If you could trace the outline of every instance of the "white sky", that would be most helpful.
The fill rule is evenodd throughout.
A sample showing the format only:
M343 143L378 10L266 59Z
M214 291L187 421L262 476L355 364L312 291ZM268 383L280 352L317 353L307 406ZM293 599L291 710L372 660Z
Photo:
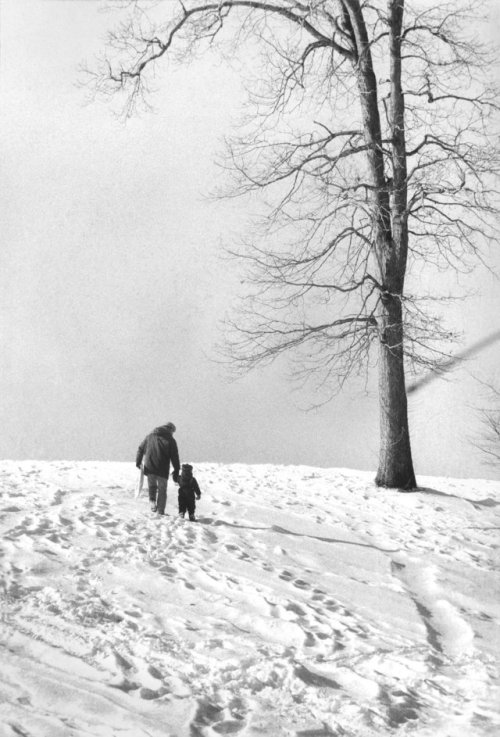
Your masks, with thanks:
M378 448L377 399L354 385L318 412L304 413L298 408L310 398L292 394L281 364L229 384L223 370L210 360L222 317L238 287L238 275L219 259L219 239L237 231L247 216L240 203L209 204L203 197L221 174L212 164L242 99L238 79L212 56L183 69L170 68L157 82L154 114L144 114L123 126L102 103L85 105L85 92L76 86L79 65L103 49L105 30L113 27L113 14L101 12L104 3L75 0L0 0L1 230L2 234L0 303L2 324L0 458L133 459L138 442L154 425L175 421L182 458L196 461L297 463L376 469ZM473 408L480 400L470 373L499 382L500 344L495 345L453 376L451 382L437 382L411 400L410 414L416 472L435 475L492 476L469 441L480 429ZM478 295L455 307L454 321L470 343L499 327L500 301L498 282L483 270L463 285ZM500 268L498 252L490 262Z

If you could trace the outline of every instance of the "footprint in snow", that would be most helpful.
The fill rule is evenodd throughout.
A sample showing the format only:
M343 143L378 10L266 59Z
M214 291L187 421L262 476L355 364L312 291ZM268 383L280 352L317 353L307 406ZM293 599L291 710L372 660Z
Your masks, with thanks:
M294 587L303 590L307 590L311 588L311 585L306 581L300 578L294 579L294 575L289 571L285 569L279 574L279 578L287 582L291 582Z
M286 607L287 610L290 611L300 617L305 617L306 615L306 611L299 605L294 602L289 602Z
M236 734L245 728L245 715L246 710L243 703L240 699L234 700L225 707L217 705L205 699L198 701L198 707L194 718L190 725L190 737L203 737L206 733L207 727L212 732L222 735L227 735Z
M327 593L321 589L314 588L312 593L313 593L312 599L316 601L321 601L326 595L327 597Z
M55 492L55 493L51 502L51 506L55 506L61 504L63 500L66 493L59 489Z
M273 566L270 564L266 562L261 562L260 565L261 569L267 572L273 572L274 570Z
M297 580L293 581L293 586L300 589L306 590L310 588L310 584L302 579L295 579Z

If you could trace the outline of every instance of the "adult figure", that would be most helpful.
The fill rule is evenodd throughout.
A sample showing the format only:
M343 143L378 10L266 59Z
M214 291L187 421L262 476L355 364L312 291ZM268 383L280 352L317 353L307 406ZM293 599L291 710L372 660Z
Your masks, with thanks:
M172 479L177 483L180 467L177 443L172 435L177 429L171 421L166 424L156 428L148 434L137 450L136 465L139 469L144 460L144 473L147 477L151 510L161 515L165 514L165 510L167 498L167 485L171 462L173 467Z

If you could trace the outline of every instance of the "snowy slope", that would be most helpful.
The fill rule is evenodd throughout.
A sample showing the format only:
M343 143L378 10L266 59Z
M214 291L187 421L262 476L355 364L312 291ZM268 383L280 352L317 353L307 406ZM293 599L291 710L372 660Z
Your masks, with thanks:
M500 484L492 481L419 479L426 489L408 494L374 488L371 473L296 467L194 464L203 495L198 505L198 524L175 518L175 490L170 488L165 519L151 514L146 498L134 499L136 471L131 463L0 462L2 592L0 690L0 735L15 737L205 737L218 735L327 736L417 735L421 737L475 737L500 734L500 599L499 594Z

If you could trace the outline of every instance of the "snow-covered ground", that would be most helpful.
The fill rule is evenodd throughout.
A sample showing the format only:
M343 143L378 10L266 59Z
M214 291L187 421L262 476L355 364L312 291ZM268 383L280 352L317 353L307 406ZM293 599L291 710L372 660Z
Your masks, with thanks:
M203 737L220 735L327 736L417 735L421 737L471 737L500 734L500 607L498 565L500 537L500 482L419 478L424 488L416 494L376 489L369 474L345 470L296 467L194 464L202 491L197 524L176 518L176 489L169 489L166 518L151 514L146 496L134 500L136 470L132 463L0 462L2 582L0 693L0 735L16 737Z

